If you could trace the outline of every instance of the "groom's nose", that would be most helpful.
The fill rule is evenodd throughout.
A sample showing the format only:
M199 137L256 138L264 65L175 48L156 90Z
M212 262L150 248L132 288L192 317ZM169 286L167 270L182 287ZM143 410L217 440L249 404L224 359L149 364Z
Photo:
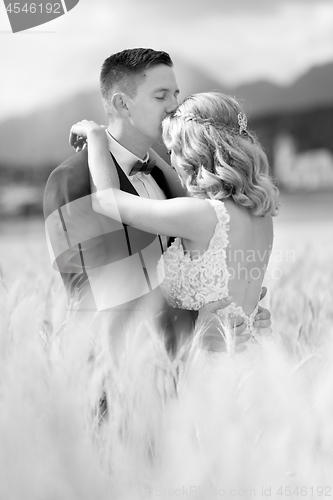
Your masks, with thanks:
M173 113L177 108L178 106L178 101L176 96L172 96L172 97L166 109L166 113L169 114Z

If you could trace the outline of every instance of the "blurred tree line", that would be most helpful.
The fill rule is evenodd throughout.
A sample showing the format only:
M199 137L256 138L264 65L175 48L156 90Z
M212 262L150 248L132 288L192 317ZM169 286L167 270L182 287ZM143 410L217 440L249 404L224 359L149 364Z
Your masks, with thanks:
M51 172L58 165L49 164L42 168L38 166L29 164L23 165L9 165L0 163L0 217L15 217L20 216L27 217L42 216L43 212L42 205L44 188L47 180Z
M40 186L45 185L48 178L50 174L54 169L58 165L50 164L43 167L28 164L24 165L15 165L1 164L0 162L0 186L3 186L7 184L24 184L36 186Z
M250 118L248 127L255 132L266 151L274 174L274 146L276 138L282 134L290 135L295 142L298 152L316 149L326 149L333 153L333 105L309 110L279 114L273 114ZM15 165L2 164L0 159L0 215L42 215L42 201L44 188L49 175L57 165L51 163L42 167L28 164L19 166ZM16 191L17 202L14 207L8 209L8 205L4 201L4 194L8 195L10 190ZM170 161L165 149L160 143L156 145L156 149L166 161ZM20 193L16 190L20 188Z

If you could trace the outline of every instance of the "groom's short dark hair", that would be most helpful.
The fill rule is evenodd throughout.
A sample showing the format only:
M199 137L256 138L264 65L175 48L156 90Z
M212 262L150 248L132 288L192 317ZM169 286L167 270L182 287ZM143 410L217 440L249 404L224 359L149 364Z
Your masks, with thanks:
M128 49L118 53L113 54L105 60L101 68L100 81L101 92L103 100L107 100L110 96L110 91L117 85L121 85L130 95L134 95L136 91L138 79L144 72L147 69L153 66L163 64L172 67L173 63L168 53L145 48L137 48L133 49Z

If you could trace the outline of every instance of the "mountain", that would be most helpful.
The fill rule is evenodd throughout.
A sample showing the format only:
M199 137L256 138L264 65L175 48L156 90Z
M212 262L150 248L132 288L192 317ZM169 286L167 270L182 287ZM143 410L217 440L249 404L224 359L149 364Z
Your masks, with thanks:
M274 113L278 113L311 109L333 103L333 63L322 66L314 67L291 85L286 87L282 87L263 81L259 81L254 84L243 85L236 88L233 93L237 97L243 98L247 102L251 109L251 116L265 115Z
M47 108L41 109L27 116L11 119L0 123L0 165L23 165L46 166L58 164L74 152L68 145L69 130L72 124L84 118L88 118L101 123L106 123L105 117L98 90L76 95L62 102L50 104ZM247 102L245 108L251 119L272 114L280 115L287 112L307 110L333 103L333 63L313 68L289 87L282 87L262 81L232 88L213 80L203 72L180 61L175 61L175 68L181 92L181 98L191 93L219 89Z
M37 111L32 114L18 118L13 118L0 124L0 164L33 165L46 165L59 163L72 154L73 150L68 143L70 126L86 117L101 123L105 123L105 117L99 93L95 91L80 94L61 102Z

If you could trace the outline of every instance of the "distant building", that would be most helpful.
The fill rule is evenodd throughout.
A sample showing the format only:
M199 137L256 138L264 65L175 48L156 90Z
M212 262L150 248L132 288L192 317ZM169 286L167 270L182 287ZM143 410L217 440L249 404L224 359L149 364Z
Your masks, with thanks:
M276 178L279 180L282 186L289 190L294 190L303 189L308 190L329 189L333 189L333 154L329 150L324 148L316 149L310 149L306 151L299 152L296 147L295 141L291 135L281 133L275 138L273 152L274 173Z
M333 103L307 109L291 110L287 112L282 110L268 115L253 117L250 122L250 126L255 131L267 154L273 175L280 181L280 187L291 190L333 190Z

